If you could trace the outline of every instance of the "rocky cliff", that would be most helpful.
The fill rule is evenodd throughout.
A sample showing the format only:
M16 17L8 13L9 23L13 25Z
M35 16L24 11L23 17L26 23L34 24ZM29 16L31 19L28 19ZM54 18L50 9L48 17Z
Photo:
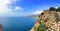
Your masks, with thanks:
M38 20L37 21L30 31L41 31L39 30L43 31L60 31L59 28L60 30L60 12L58 11L53 11L45 10L38 16ZM42 27L42 24L44 28L45 26L45 30L43 28L39 28Z
M0 23L0 31L2 31L2 25Z

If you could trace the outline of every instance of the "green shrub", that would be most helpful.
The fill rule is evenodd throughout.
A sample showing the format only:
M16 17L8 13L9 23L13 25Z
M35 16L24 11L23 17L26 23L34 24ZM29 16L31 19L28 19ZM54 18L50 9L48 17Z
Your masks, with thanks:
M52 7L50 7L49 11L56 11L56 8Z
M60 7L56 8L52 7L50 7L49 11L59 11L60 13Z
M36 31L47 31L46 26L42 24L40 25L39 25Z
M58 9L55 10L60 12L60 8L59 6Z

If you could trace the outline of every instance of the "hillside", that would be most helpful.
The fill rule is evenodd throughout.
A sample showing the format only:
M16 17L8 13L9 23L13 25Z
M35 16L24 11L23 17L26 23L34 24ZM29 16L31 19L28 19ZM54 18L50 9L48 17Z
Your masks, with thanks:
M57 9L52 7L48 10L44 10L38 17L38 20L37 21L30 31L60 31L59 28L60 30L59 26L60 28L60 8Z

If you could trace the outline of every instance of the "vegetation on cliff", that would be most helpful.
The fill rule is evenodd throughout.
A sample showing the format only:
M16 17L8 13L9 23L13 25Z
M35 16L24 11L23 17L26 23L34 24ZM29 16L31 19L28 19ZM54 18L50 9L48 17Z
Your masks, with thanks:
M42 25L39 25L36 31L47 31L46 26L44 24L40 24Z
M59 11L60 13L60 7L56 8L52 7L50 7L49 11Z

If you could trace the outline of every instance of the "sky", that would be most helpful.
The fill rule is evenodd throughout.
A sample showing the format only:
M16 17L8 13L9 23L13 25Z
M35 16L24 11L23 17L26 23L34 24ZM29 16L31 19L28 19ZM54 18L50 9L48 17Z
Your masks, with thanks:
M39 13L43 12L43 10L49 9L51 7L57 7L55 8L60 7L60 0L0 0L0 16L23 16L36 14L41 14Z

